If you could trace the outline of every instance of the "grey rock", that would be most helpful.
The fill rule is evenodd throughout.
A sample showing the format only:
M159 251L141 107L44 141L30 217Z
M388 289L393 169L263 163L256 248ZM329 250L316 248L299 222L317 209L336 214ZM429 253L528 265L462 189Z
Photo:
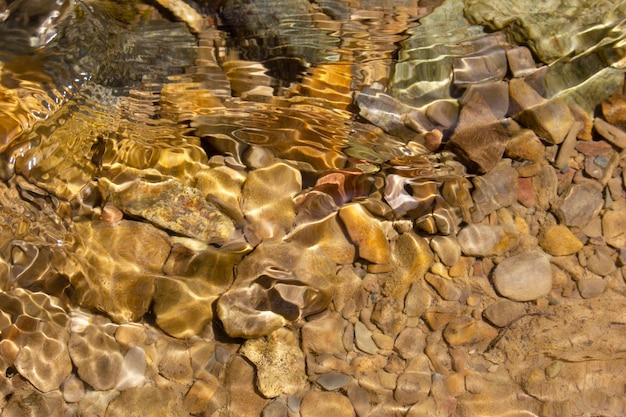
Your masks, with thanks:
M458 233L457 237L463 254L470 256L488 256L500 253L512 246L511 243L514 238L502 228L494 225L480 224L472 224L465 227Z
M378 352L378 348L372 339L372 335L370 330L361 322L357 321L354 326L355 330L355 341L357 348L364 352L372 354L376 354Z
M597 277L586 276L578 281L578 289L581 296L586 299L594 298L602 294L606 289L608 284L607 280Z
M604 204L604 200L602 194L602 187L597 183L590 181L586 181L578 184L575 184L557 204L556 215L561 221L568 226L574 226L583 227L591 220L598 215Z
M333 391L339 389L343 387L349 383L351 378L347 375L343 373L337 372L333 372L324 374L317 378L316 382L323 387L326 391Z
M505 297L515 301L531 301L546 296L552 288L552 272L548 258L539 251L531 251L514 256L506 259L496 266L493 276L493 283L498 293Z
M517 201L518 177L518 173L511 165L511 159L505 159L497 163L493 169L486 174L482 176L474 178L475 191L471 194L474 201L475 210L472 214L472 218L474 222L480 222L490 213L502 207L506 207L511 205Z
M616 270L616 265L612 258L609 249L605 247L598 247L591 256L587 257L587 269L593 273L600 276L606 276Z

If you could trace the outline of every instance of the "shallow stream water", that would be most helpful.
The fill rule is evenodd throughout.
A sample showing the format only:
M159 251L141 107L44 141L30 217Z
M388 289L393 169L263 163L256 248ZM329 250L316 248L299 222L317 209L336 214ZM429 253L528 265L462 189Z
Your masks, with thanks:
M626 2L581 0L540 2L471 0L364 0L74 1L0 0L0 408L2 416L425 416L620 416L626 414L626 100L624 83Z

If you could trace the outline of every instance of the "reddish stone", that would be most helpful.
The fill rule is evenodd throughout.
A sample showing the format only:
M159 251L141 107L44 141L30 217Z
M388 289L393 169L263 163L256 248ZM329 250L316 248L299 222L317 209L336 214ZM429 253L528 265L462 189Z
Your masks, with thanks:
M518 183L517 198L520 203L526 207L530 208L535 206L535 195L533 187L531 178L518 178Z
M587 156L596 156L610 153L613 149L611 145L605 141L599 140L601 141L581 141L577 142L576 146L576 150L582 153Z

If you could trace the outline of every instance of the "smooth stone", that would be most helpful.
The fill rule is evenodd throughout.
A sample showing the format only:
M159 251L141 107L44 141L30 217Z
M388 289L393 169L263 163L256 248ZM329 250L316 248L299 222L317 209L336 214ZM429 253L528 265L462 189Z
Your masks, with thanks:
M460 288L451 280L440 276L435 274L427 273L425 276L425 280L431 285L444 300L451 301L457 301L461 296L462 292Z
M506 82L500 81L470 85L462 96L459 101L462 106L474 106L480 103L485 103L489 109L489 117L493 116L497 120L505 118L509 104L508 86ZM466 123L472 123L476 124L477 120L467 120L467 116L463 115L462 121ZM490 119L486 122L494 121Z
M152 386L146 386L144 387L130 388L124 391L118 396L112 400L106 410L104 417L124 417L128 416L143 417L164 416L179 417L183 417L187 415L183 410L181 398L170 388L160 388Z
M218 167L197 173L195 186L204 194L206 199L217 205L221 210L232 218L236 223L240 223L243 219L243 213L241 209L241 190L243 182L245 178L239 172L225 166L223 167Z
M315 381L327 391L334 391L339 389L345 386L350 382L351 378L347 375L343 373L337 372L329 372L331 373L324 374L317 378Z
M472 341L476 335L477 327L477 322L469 317L465 316L455 318L448 323L443 331L443 336L447 343L452 346L458 346L466 344Z
M512 248L517 241L517 237L499 226L483 224L472 224L461 229L457 236L463 254L467 256L488 256L504 252Z
M213 416L227 417L238 416L260 416L263 409L267 406L270 401L262 396L258 390L254 366L242 356L237 354L232 356L226 365L223 386L225 391L226 403L220 410L229 412L225 414L213 413Z
M557 216L565 225L583 227L591 220L598 215L604 204L604 199L602 195L602 186L592 181L583 181L585 182L573 185L563 198L557 202L555 212Z
M156 284L156 290L153 303L153 311L156 317L156 324L167 333L178 338L185 338L200 334L206 326L212 322L213 316L212 304L218 297L213 287L208 280L193 278L169 277L157 277Z
M457 122L459 115L459 107L456 101L453 102L441 100L443 101L436 101L428 106L426 112L426 116L433 122L445 128L450 128Z
M267 398L273 398L283 395L289 395L294 394L306 388L307 384L304 355L299 346L299 342L291 331L283 328L276 331L264 338L250 339L242 345L240 352L256 366L257 372L257 389Z
M348 397L335 392L329 392L309 391L304 397L300 406L300 417L355 417L355 411Z
M538 251L522 253L505 259L497 265L493 274L493 281L495 288L499 294L514 301L531 301L545 296L550 292L552 285L552 273L549 261L545 255Z
M179 342L174 341L161 345L161 352L162 350L158 363L159 374L171 382L189 386L192 384L193 376L193 370L191 364L191 359L189 351L187 347Z
M480 54L473 54L454 58L453 63L453 74L454 84L458 86L463 86L484 83L503 79L506 74L508 68L505 50L501 47L492 47L480 51Z
M602 278L590 277L585 276L577 282L579 292L581 296L586 299L595 298L604 293L608 285L608 281Z
M129 388L143 386L146 380L147 359L145 350L137 345L128 349L124 355L118 379L116 383L115 389L122 391Z
M513 321L525 314L526 310L524 304L505 299L501 299L490 305L484 310L482 314L485 319L497 327L504 327Z
M105 391L114 388L118 382L121 371L123 361L123 357L119 350L119 346L113 337L100 328L93 326L89 326L81 333L72 333L68 345L70 355L80 377L85 382L95 389L101 391Z
M383 334L394 337L405 327L407 318L403 313L404 299L394 295L380 298L376 303L372 312L371 319L372 323L376 325L380 329Z
M184 410L188 413L194 415L201 415L206 412L210 415L222 406L225 401L224 392L217 380L209 382L199 379L197 379L185 395L183 402Z
M602 228L603 236L607 244L617 249L620 249L626 247L626 211L619 211L607 210L602 217Z
M605 120L609 123L613 125L619 126L621 128L625 127L626 119L626 96L623 94L612 94L612 95L603 100L601 104L602 112Z
M75 403L80 401L84 397L85 393L85 386L83 382L76 375L72 374L63 382L61 386L61 390L63 394L63 399L68 403Z
M461 254L461 249L456 237L450 236L444 236L438 235L431 238L430 246L444 264L448 266L454 266L459 262Z
M595 274L603 277L608 275L615 271L617 267L615 261L611 258L611 254L610 250L606 247L597 247L594 252L591 256L587 257L587 261L586 268L590 271Z
M482 176L474 178L473 182L475 187L472 197L474 202L474 211L472 214L472 220L477 223L482 221L488 214L502 207L508 207L517 201L517 185L518 176L517 172L511 165L511 160L505 159L496 164L491 171Z
M350 239L358 247L358 256L368 261L378 264L385 264L389 262L389 244L378 220L371 215L361 204L351 204L343 207L339 210L339 216L345 227Z
M540 106L524 110L514 118L525 126L533 130L539 137L552 144L559 144L563 142L575 120L569 108L565 103L558 101L549 101Z
M394 399L399 403L403 405L408 405L415 404L426 399L427 398L431 388L431 376L430 372L406 372L398 377L395 390L394 391Z
M310 321L304 324L301 330L302 349L306 353L310 352L318 354L328 353L335 354L343 351L343 346L342 336L346 323L342 318L334 314L328 317L325 317Z
M404 359L410 360L422 354L426 345L426 336L422 330L418 328L406 327L397 337L394 346L394 350Z
M405 299L404 313L410 318L415 317L420 317L430 306L432 301L432 297L426 289L424 284L418 281L411 285Z
M573 254L579 251L583 247L583 243L573 234L567 226L563 225L556 225L552 224L544 228L540 234L538 240L540 247L553 256L565 256Z
M241 199L241 205L244 215L250 221L248 234L252 233L257 240L263 240L278 236L282 236L290 230L295 216L293 197L302 189L302 177L300 171L283 162L279 162L264 168L254 170L249 173L243 185Z

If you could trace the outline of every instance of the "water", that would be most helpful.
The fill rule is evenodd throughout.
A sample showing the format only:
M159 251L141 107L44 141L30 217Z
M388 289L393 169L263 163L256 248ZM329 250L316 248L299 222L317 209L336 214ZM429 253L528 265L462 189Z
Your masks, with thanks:
M623 248L603 242L601 226L570 227L586 245L577 255L554 260L551 292L527 300L509 301L493 289L491 271L504 259L537 247L537 235L550 223L563 223L555 208L585 175L584 158L600 162L597 177L605 210L620 211L624 185L622 150L594 133L593 142L604 143L599 154L572 154L570 169L552 170L555 154L566 146L535 135L514 109L556 100L590 118L603 115L599 103L624 89L624 3L546 5L512 22L484 2L455 0L420 2L266 0L206 2L55 1L0 1L0 367L1 415L82 415L262 415L315 415L315 405L339 415L620 415L624 410ZM486 223L503 231L494 253L474 255L458 244L457 233L473 223ZM527 181L544 181L554 175L553 200L525 206L517 190ZM451 146L466 124L480 133L493 132L494 143ZM590 296L579 282L583 274L601 279L607 289ZM532 97L509 95L509 81L522 78L533 90ZM604 255L606 273L589 265ZM512 151L514 141L530 144Z

